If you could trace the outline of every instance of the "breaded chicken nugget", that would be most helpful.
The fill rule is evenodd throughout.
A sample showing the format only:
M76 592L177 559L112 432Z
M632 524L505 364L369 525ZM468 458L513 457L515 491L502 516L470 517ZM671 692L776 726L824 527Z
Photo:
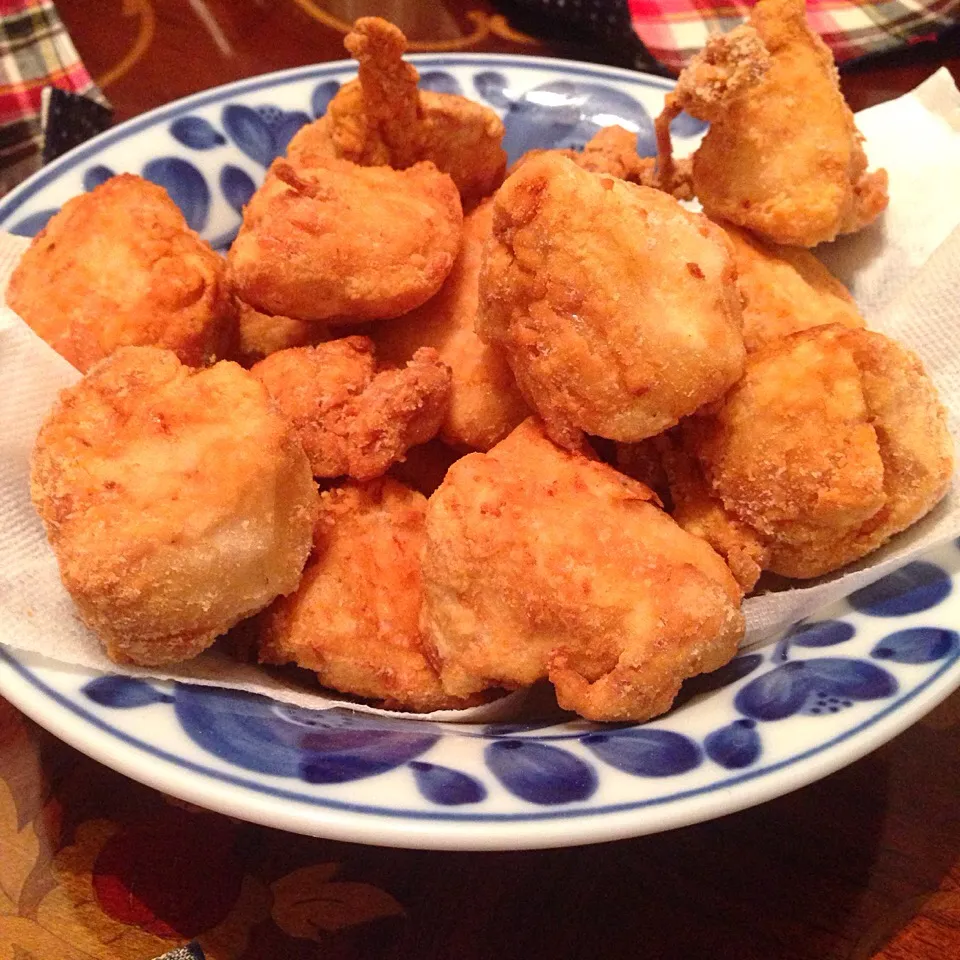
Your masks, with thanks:
M813 328L771 343L750 356L744 377L715 408L684 423L684 446L699 463L706 485L691 494L674 484L672 492L679 522L692 531L683 511L703 511L702 496L712 496L737 526L741 543L752 534L767 556L753 555L758 565L787 577L809 578L828 573L866 555L930 511L947 491L952 473L953 453L944 410L917 357L881 334L831 325ZM698 529L720 553L730 553L722 538Z
M685 110L701 120L712 122L721 118L735 98L757 85L770 69L772 60L757 31L750 24L743 24L724 34L710 36L702 50L694 56L680 74L674 89L667 93L663 110L654 122L657 144L657 186L678 196L678 190L688 189L692 195L692 162L689 158L679 161L675 160L672 153L671 123Z
M582 432L628 443L655 435L721 394L739 378L745 361L731 244L721 229L657 190L586 172L564 157L546 154L528 161L506 181L494 200L493 238L482 264L477 332L485 341L503 346L521 391L545 421L550 436L561 444L575 446Z
M640 157L637 153L637 135L618 125L612 125L599 130L586 144L575 162L585 170L595 173L603 173L636 183L649 186L654 186L655 157Z
M328 160L326 166L294 167L286 160L276 160L244 210L243 224L228 256L232 283L240 298L260 311L307 321L364 321L398 316L422 304L437 292L450 271L459 248L462 225L460 201L453 182L428 162L400 171L385 167L363 167L341 160Z
M225 282L223 260L187 224L182 214L163 189L139 177L125 174L113 177L89 193L70 199L33 241L13 273L7 292L7 303L59 353L82 372L123 345L151 345L172 349L185 364L200 366L226 354L235 334L235 310Z
M363 480L379 477L410 448L435 436L446 413L450 390L450 371L431 348L419 349L404 369L388 369L375 374L376 364L373 342L366 337L354 336L310 347L294 348L274 353L254 366L250 372L261 381L281 411L291 420L307 454L315 477L336 477L346 475Z
M129 346L101 362L78 384L64 391L39 433L32 461L31 495L58 560L61 576L85 623L97 633L115 662L154 665L177 662L196 655L237 622L261 610L277 596L295 590L310 549L317 494L306 457L290 424L274 407L263 387L238 365L226 361L200 371L183 366L171 351Z
M765 242L732 225L723 223L723 227L733 244L737 274L737 284L743 302L743 338L747 350L752 352L771 340L817 326L834 323L853 328L863 328L864 322L850 293L811 252L801 248L781 246Z
M276 352L293 347L314 345L330 339L331 335L328 327L323 324L293 318L262 313L243 301L238 299L238 359L245 365L250 365Z
M547 677L555 686L559 703L591 720L644 720L667 711L686 677L717 668L732 658L744 629L739 588L724 563L705 542L686 533L651 502L653 495L645 486L582 454L565 452L549 442L537 420L529 419L487 454L469 454L451 467L443 484L427 503L427 543L423 560L425 598L422 622L426 638L434 646L445 691L463 697L492 686L521 687Z
M506 165L506 155L501 146L505 128L494 110L459 95L417 90L418 72L402 59L407 40L397 27L377 17L365 17L357 20L344 44L359 63L359 79L343 86L332 100L324 117L300 130L288 146L289 159L307 166L329 155L365 165L387 165L400 169L422 160L432 161L438 169L450 175L459 190L465 209L469 209L500 186Z
M618 125L613 125L601 129L586 143L581 151L566 148L544 149L535 149L525 152L513 165L508 172L512 175L523 164L546 153L567 158L589 172L606 174L647 186L659 186L655 172L656 164L655 157L640 157L637 153L637 135Z
M754 587L768 563L768 551L764 542L754 530L727 511L720 500L712 495L697 461L683 442L681 426L651 441L657 445L659 463L666 476L673 519L686 531L705 540L724 558L744 593L749 593Z
M887 174L882 170L867 174L867 161L853 116L840 91L838 73L830 50L807 23L805 0L757 0L749 20L769 52L771 63L760 81L723 101L707 117L697 97L680 98L686 110L712 123L693 158L693 188L709 217L731 221L777 243L808 247L860 229L874 220L887 207Z
M444 693L437 672L425 657L419 626L422 591L420 556L424 541L425 498L393 480L383 479L360 485L351 484L321 493L321 513L315 531L315 547L296 592L280 599L256 620L260 662L274 664L292 663L315 672L321 684L342 692L379 701L383 707L424 712L467 705Z
M406 362L421 345L435 348L441 360L451 368L452 377L449 407L440 429L440 438L458 449L487 450L509 434L530 412L518 388L502 350L493 344L484 343L475 332L479 277L483 246L491 234L493 208L488 201L466 216L460 253L441 291L425 304L401 318L381 324L373 334L380 359L393 363Z

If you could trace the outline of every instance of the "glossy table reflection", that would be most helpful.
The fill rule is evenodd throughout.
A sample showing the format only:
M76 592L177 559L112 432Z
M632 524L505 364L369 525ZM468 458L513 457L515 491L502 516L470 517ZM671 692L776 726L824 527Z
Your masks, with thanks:
M195 936L215 960L351 960L512 958L670 960L944 960L960 956L960 699L956 694L929 717L874 754L817 784L753 810L663 835L589 848L513 854L446 854L376 849L295 837L193 809L125 779L51 738L0 699L0 959L145 960ZM267 71L343 57L343 30L355 16L376 12L398 21L419 49L517 52L619 61L616 53L547 45L522 34L485 2L262 0L59 0L58 6L89 69L102 83L120 121L197 90ZM960 80L960 39L955 36L846 73L844 89L855 110L899 95L946 63Z

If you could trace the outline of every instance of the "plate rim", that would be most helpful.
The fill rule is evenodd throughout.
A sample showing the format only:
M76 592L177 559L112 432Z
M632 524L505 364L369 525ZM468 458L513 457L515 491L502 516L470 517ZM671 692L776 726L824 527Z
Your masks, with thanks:
M440 811L418 812L377 810L321 798L302 798L290 791L261 788L239 776L224 774L187 759L177 758L112 727L48 686L6 648L0 647L0 694L39 725L86 756L148 787L216 812L250 822L303 835L389 847L432 850L499 851L579 846L660 833L742 811L809 785L856 762L909 728L960 687L960 650L913 688L852 728L798 754L767 767L667 797L603 807L511 815L445 815ZM638 822L637 811L658 808L659 816ZM163 777L164 768L180 776ZM19 677L20 683L9 683L10 676ZM575 835L567 833L573 823Z

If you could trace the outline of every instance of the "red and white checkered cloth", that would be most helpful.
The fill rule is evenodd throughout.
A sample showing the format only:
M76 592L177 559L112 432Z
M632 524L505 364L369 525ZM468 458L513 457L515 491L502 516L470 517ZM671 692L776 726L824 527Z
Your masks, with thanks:
M879 2L862 2L858 0L807 0L807 13L810 24L831 48L838 63L924 41L933 39L949 27L960 23L960 0L883 0ZM742 0L628 0L630 16L635 30L651 54L674 71L679 71L694 53L700 50L711 35L730 30L747 17L753 3Z
M0 0L0 195L41 165L42 138L41 117L42 89L49 85L105 102L82 62L51 0Z

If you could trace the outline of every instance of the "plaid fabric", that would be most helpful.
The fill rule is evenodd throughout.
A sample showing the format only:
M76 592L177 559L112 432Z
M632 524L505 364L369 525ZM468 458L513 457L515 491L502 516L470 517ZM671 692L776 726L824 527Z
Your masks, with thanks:
M42 149L41 102L43 87L50 85L105 101L81 61L51 0L0 0L0 196L40 166Z
M960 23L960 0L883 0L871 3L860 0L807 0L808 19L812 28L820 33L840 64L871 54L881 53L906 45L933 39L948 28ZM752 3L741 0L628 0L633 27L651 54L674 71L679 71L691 56L701 49L710 35L727 31L737 25L748 15Z

